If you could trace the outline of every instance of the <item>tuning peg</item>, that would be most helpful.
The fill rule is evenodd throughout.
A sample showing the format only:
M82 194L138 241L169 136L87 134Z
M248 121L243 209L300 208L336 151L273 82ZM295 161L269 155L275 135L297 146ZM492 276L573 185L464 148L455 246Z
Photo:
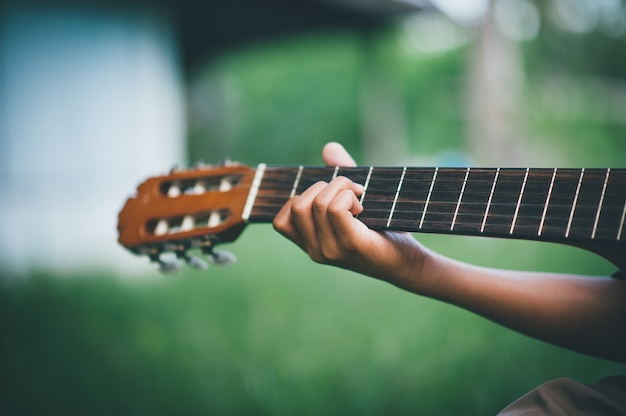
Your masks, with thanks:
M196 256L189 256L186 260L189 265L194 268L200 270L206 270L208 267L208 263Z
M161 272L166 274L175 272L181 269L182 268L182 264L180 262L176 261L162 261L160 262L159 263L159 269Z
M218 166L229 166L233 164L233 163L230 157L226 156L227 157L222 158L219 163Z
M236 256L232 253L228 251L220 250L215 250L209 254L209 258L211 262L217 265L224 266L232 264L236 262Z
M217 265L224 266L232 264L236 262L236 256L232 253L228 251L220 250L216 250L212 247L206 247L202 250L208 257L210 262Z
M172 260L165 260L160 257L160 254L155 254L157 255L150 256L150 260L158 264L159 266L159 270L163 273L171 273L176 271L182 268L182 264L178 261L174 259Z
M179 254L178 253L178 257L183 259L185 261L192 267L199 270L204 270L208 268L208 263L196 256L188 254L187 252L183 252Z

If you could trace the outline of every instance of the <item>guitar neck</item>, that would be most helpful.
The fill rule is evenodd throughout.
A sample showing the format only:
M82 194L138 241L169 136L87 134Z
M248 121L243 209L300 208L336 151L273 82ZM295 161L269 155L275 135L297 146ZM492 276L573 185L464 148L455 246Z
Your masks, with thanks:
M497 237L557 242L589 250L612 262L626 273L626 223L626 169L401 168L389 167L365 167L343 168L259 165L256 170L241 164L232 163L213 167L202 166L149 178L138 186L136 195L129 197L118 216L119 242L134 253L147 256L167 270L171 265L160 257L167 251L195 266L199 264L187 251L191 249L200 249L216 259L215 245L235 241L248 223L271 222L290 198L303 192L318 181L329 182L340 174L364 186L364 191L360 197L364 209L357 217L371 229L431 233Z
M626 210L626 169L534 169L492 168L394 168L360 167L354 168L288 167L259 165L250 191L243 218L249 222L271 222L279 210L290 197L301 193L317 181L330 181L339 174L365 186L361 201L364 209L358 218L372 229L513 238L559 242L574 245L600 244L623 245Z

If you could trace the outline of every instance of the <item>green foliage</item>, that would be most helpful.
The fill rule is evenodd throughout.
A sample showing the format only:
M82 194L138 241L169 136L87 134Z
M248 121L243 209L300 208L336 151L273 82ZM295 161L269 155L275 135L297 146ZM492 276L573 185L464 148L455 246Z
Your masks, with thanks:
M359 91L358 84L361 62L359 39L350 34L338 34L334 36L325 36L283 41L225 57L211 67L198 83L201 105L204 100L217 100L216 106L224 108L224 112L207 121L207 113L196 114L199 121L192 123L190 139L190 158L214 160L225 154L252 164L260 162L291 164L298 163L319 164L321 145L330 140L342 141L348 148L353 148L359 135L358 109ZM206 111L206 107L198 104L196 112Z
M364 94L372 84L382 83L394 100L394 110L409 154L404 157L434 159L444 152L463 153L469 149L466 143L469 121L467 112L468 66L474 49L472 43L436 53L428 53L410 50L401 44L404 34L401 26L393 26L374 33L336 33L277 41L223 56L194 78L190 86L190 110L189 159L215 161L226 155L247 163L319 164L319 151L326 141L342 141L358 160L362 160L365 133ZM624 96L624 60L614 52L624 45L624 37L610 38L594 32L587 35L566 33L547 25L537 39L522 45L525 86L521 99L521 137L526 137L524 144L530 154L540 155L544 166L624 166L626 123ZM380 137L378 146L387 146L388 137ZM383 114L378 122L384 124L387 115Z
M521 336L459 309L406 293L389 285L337 269L313 264L306 255L265 225L250 226L243 238L229 247L241 260L228 268L214 267L205 272L187 270L167 278L154 271L143 277L125 278L103 275L51 276L39 274L16 281L5 276L0 287L0 406L3 414L169 414L302 414L400 414L475 415L492 414L523 393L547 379L566 376L589 382L608 374L624 371L621 366L571 353ZM490 258L482 263L491 266L524 267L531 262L536 269L610 273L613 268L592 255L558 246L424 235L419 237L431 247L462 259ZM507 252L520 253L513 258Z
M599 167L626 167L626 98L626 85L626 62L617 51L626 47L626 37L608 37L594 31L586 36L568 34L548 26L540 38L524 46L525 54L527 85L525 93L525 116L531 145L546 152L555 165Z
M417 56L412 59L410 67L406 69L405 88L409 97L407 108L410 131L410 139L411 150L414 154L435 155L445 150L464 149L464 143L466 124L464 113L464 72L465 50L453 50L448 53L436 56ZM434 79L427 74L436 74Z
M407 56L398 45L398 31L392 28L370 36L342 33L280 41L229 55L217 61L195 79L191 91L191 126L189 138L189 155L191 160L215 160L226 154L246 163L320 164L320 148L328 141L341 141L358 160L362 151L364 91L369 83L385 82L400 102L401 120L408 135L408 147L413 154L433 155L444 150L462 148L465 128L462 106L464 49L433 56L414 54ZM380 137L380 146L385 145L386 137Z

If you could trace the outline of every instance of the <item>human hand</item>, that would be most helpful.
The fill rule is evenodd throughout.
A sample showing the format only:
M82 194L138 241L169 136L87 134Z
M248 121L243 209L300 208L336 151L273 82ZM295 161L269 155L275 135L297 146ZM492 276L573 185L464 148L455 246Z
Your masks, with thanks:
M358 198L363 193L363 186L354 183L345 177L339 176L328 183L319 181L301 194L290 199L275 217L273 224L275 229L303 249L316 262L341 267L384 280L402 287L408 288L413 277L422 267L426 251L407 233L372 231L356 218L363 208ZM339 143L328 143L324 148L322 154L325 163L329 166L351 167L356 165L353 159Z
M624 341L621 331L625 310L626 284L620 279L493 269L475 266L448 258L424 248L408 233L372 231L355 217L364 210L359 200L364 188L345 177L338 176L329 183L318 182L298 196L292 197L282 208L273 221L276 230L299 246L316 262L341 267L387 281L407 290L465 308L519 332L574 350L626 363ZM355 166L354 161L340 144L330 143L323 148L323 159L328 166Z

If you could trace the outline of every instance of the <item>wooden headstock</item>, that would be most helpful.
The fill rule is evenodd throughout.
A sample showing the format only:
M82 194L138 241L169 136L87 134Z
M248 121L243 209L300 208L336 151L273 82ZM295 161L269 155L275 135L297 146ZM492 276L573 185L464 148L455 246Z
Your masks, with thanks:
M245 165L230 163L218 167L202 166L187 170L174 170L170 174L149 178L138 186L136 195L128 199L118 217L119 243L136 254L145 255L167 269L168 265L161 258L161 253L170 252L196 266L201 266L198 260L187 253L189 249L198 248L210 255L215 256L213 249L215 244L232 241L239 236L246 224L242 215L255 170Z

